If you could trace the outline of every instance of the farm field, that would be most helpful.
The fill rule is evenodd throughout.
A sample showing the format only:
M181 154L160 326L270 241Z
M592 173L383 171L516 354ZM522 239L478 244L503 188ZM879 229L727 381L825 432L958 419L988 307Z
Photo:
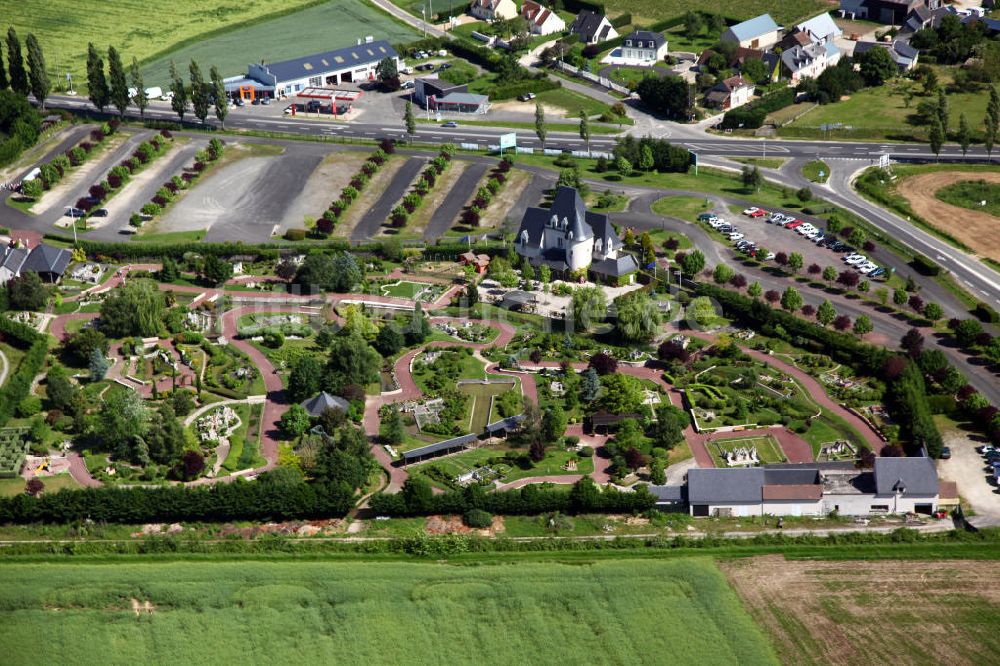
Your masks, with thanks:
M117 0L113 2L51 0L45 3L31 2L4 2L4 16L6 23L14 26L22 40L30 33L35 34L43 48L53 84L62 84L66 71L71 72L78 91L85 87L86 56L88 42L92 42L106 54L107 47L114 44L127 64L133 56L145 61L187 42L193 42L213 31L230 30L239 25L290 12L314 4L316 0L255 0L245 3L220 3L215 0L180 0L172 5L169 12L150 11L148 3L143 0ZM259 51L253 51L254 55L248 62L261 57ZM147 79L146 85L157 84Z
M363 0L337 0L315 5L288 15L231 31L186 45L147 63L143 70L147 85L164 85L169 79L169 60L184 64L183 73L187 72L187 64L193 59L200 63L204 72L211 65L217 65L225 77L245 73L248 63L261 61L275 62L356 44L356 39L370 35L377 39L385 39L394 44L419 39L419 32L394 19Z
M1000 647L995 638L1000 625L1000 593L994 583L1000 568L996 563L961 561L905 563L890 561L869 561L860 566L841 562L795 561L773 556L728 561L720 564L755 619L764 626L772 638L782 662L792 664L862 664L897 663L982 664L1000 661Z
M241 561L117 562L113 565L56 563L6 564L0 568L0 639L13 646L34 637L32 650L9 650L7 664L61 663L71 650L75 663L229 663L247 660L316 663L520 663L526 654L538 662L639 663L667 653L680 662L761 664L776 663L774 652L712 561L692 558L672 561L628 560L577 565L523 562L516 567L485 564L473 567L429 563Z
M788 0L784 2L777 0L706 0L697 4L697 10L710 14L721 14L727 18L743 20L756 16L768 11L779 24L789 25L798 19L803 19L829 9L831 5L821 0ZM682 0L613 0L606 4L608 13L613 16L629 12L633 14L633 24L645 24L682 15L691 8L691 4Z

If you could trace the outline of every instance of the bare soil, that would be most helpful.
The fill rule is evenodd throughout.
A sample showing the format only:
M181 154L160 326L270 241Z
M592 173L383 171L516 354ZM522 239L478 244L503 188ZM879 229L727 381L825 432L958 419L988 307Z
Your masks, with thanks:
M914 212L931 225L955 238L973 250L977 254L1000 262L1000 236L997 232L999 220L987 213L954 206L936 198L937 191L956 182L982 180L993 183L1000 183L1000 172L980 172L940 171L909 177L897 184L898 191L908 199Z
M504 184L497 197L493 199L480 220L479 229L491 229L502 225L509 211L515 206L523 191L531 180L532 174L528 172L514 169L508 172L508 181ZM484 178L488 180L489 174Z
M950 665L996 663L1000 660L1000 646L994 638L1000 621L1000 589L995 585L1000 563L987 561L885 561L847 562L787 561L779 555L720 562L721 567L751 613L769 634L783 663L795 664L900 664L934 663Z
M494 536L505 531L504 520L502 516L494 516L492 524L489 528L479 529L467 527L462 521L461 516L452 515L446 516L436 515L427 517L425 527L426 533L432 535L455 534L474 534L480 536Z
M300 196L295 198L290 204L281 224L281 231L291 228L302 228L306 215L318 219L334 200L339 198L341 190L349 184L350 180L359 170L366 158L367 154L343 151L334 151L324 159L309 178Z
M526 118L526 122L534 122L535 103L531 102L527 103L513 100L512 101L494 102L490 104L490 111L501 111L518 112L524 114ZM547 121L557 119L561 119L567 114L567 110L559 106L543 103L542 105Z

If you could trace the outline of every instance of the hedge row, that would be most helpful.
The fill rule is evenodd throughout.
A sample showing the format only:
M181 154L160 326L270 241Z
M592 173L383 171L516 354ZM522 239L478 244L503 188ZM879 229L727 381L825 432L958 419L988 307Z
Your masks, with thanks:
M391 225L395 228L401 228L405 226L409 218L420 206L423 202L425 197L433 190L444 171L450 166L452 158L451 147L444 146L437 157L432 160L419 179L413 185L411 192L404 196L400 204L393 208L390 214Z
M726 112L721 123L722 129L735 129L741 127L745 129L755 129L760 127L768 114L794 104L796 94L794 88L786 88L766 95L754 102Z
M627 513L647 511L655 506L655 498L643 485L634 492L621 492L613 487L600 491L589 477L585 477L576 483L570 492L531 485L509 491L488 493L476 486L436 495L412 492L413 482L408 480L402 492L390 495L379 493L371 498L370 505L377 515L396 516L408 516L442 514L462 514L472 509L478 509L501 515L537 514L555 511L571 513Z
M0 316L0 339L27 351L16 368L0 391L0 426L6 425L19 404L29 395L33 380L42 371L48 351L47 337L39 334L31 327Z
M138 487L124 488L107 487L78 490L64 490L35 497L25 494L0 499L0 523L66 523L87 520L111 523L132 523L196 521L271 520L344 516L353 505L353 494L345 485L309 484L280 485L259 481L236 480L232 483L221 483L206 487L171 486L159 488Z
M164 184L155 194L150 201L143 205L141 209L142 214L151 217L161 214L169 205L181 189L186 189L192 186L195 182L206 170L209 162L214 162L221 158L224 149L223 142L216 138L211 138L208 149L200 150L195 154L193 165L183 170L180 176L175 176ZM135 227L140 227L143 221L139 214L135 213L131 216L130 224ZM162 130L160 135L168 141L171 137L169 130ZM157 153L162 155L163 149L157 145Z
M343 189L338 199L334 200L316 223L316 231L324 235L328 235L333 232L336 224L359 196L370 180L380 170L387 160L387 152L381 147L375 150ZM297 236L287 236L291 239L297 239ZM306 235L302 232L302 238Z
M471 227L478 227L484 212L507 181L509 172L513 165L511 157L504 157L494 169L486 184L479 188L472 202L463 212L461 216L462 223Z

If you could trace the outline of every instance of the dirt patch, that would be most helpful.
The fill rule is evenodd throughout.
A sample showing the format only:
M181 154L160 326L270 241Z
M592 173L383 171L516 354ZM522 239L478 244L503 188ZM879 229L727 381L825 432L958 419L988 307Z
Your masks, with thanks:
M300 196L291 203L281 223L281 231L291 228L302 228L306 215L318 219L329 205L339 197L340 193L349 183L351 178L357 173L367 157L365 153L334 151L324 159L310 177Z
M514 100L515 101L494 102L490 104L490 111L502 111L517 112L525 115L525 122L534 122L534 118L535 106L534 102L527 103ZM567 110L562 107L544 103L542 105L547 121L555 119L561 119L568 114Z
M528 172L519 170L508 171L508 180L504 185L498 196L493 199L480 220L479 229L494 228L502 225L508 213L516 204L521 195L532 179L532 174Z
M993 637L1000 623L1000 591L995 584L1000 563L983 561L901 562L894 561L850 562L787 561L780 555L721 562L721 567L755 619L767 630L783 663L863 664L892 663L932 663L965 664L996 663L1000 656L1000 649Z
M929 224L955 238L970 248L977 254L1000 262L1000 234L995 233L1000 220L987 213L954 206L936 198L936 192L944 187L963 181L983 180L992 183L1000 183L1000 172L980 172L940 171L913 176L902 180L897 186L898 191L909 201L913 211Z
M467 527L462 521L461 516L452 515L446 516L435 515L427 518L425 525L426 532L431 535L458 534L474 534L480 536L494 536L505 531L504 520L502 516L494 516L490 527L479 529Z

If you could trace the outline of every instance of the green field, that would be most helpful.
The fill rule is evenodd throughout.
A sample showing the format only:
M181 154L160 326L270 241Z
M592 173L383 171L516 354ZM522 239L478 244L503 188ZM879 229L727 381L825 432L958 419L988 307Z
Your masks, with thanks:
M168 8L156 9L144 0L117 0L113 2L50 0L46 2L5 2L3 6L4 24L14 26L23 42L28 33L34 33L42 45L53 84L63 84L66 71L71 72L78 90L85 86L85 68L88 41L106 52L107 47L114 44L127 64L133 56L145 61L214 31L232 30L240 25L315 4L315 0L256 0L244 3L221 3L216 0L180 0ZM259 50L253 50L252 61L260 57Z
M248 63L261 61L274 62L353 45L357 38L370 35L377 39L385 39L394 44L419 39L419 32L394 19L362 0L336 0L317 5L276 19L235 30L188 45L174 51L169 56L150 61L143 69L147 85L164 85L168 79L169 60L173 58L178 63L187 63L192 59L198 61L205 72L210 65L217 65L224 76L237 75L245 72Z
M64 488L76 489L80 488L79 484L74 480L70 474L65 473L53 476L45 477L38 477L45 485L44 491L48 493L54 493ZM10 497L24 493L26 482L24 478L18 477L6 479L0 479L0 496Z
M469 421L469 433L482 433L490 420L492 401L492 396L498 396L507 391L515 389L517 385L515 378L510 378L511 382L503 383L477 384L464 384L458 387L459 391L474 398L470 404L471 415Z
M470 567L441 564L360 562L354 563L261 561L86 564L5 564L0 571L0 636L8 646L31 644L31 649L9 649L6 664L66 663L70 654L72 663L230 663L247 660L275 663L524 663L525 658L537 663L639 663L664 654L679 662L760 664L777 662L774 652L716 566L708 559L665 561L640 560L569 565L554 563L520 563L517 567L493 565Z
M934 195L940 200L955 206L983 212L1000 218L1000 184L992 183L982 180L970 180L952 184L938 190ZM987 202L985 206L980 205L983 201Z
M726 17L739 20L745 20L768 11L779 24L787 25L830 9L830 4L819 0L705 0L695 7L698 11L708 14L721 14ZM633 14L633 23L647 24L651 22L680 16L692 8L691 3L683 0L613 0L605 4L609 14L613 16L628 12Z
M802 167L803 176L809 180L816 183L824 183L828 180L830 173L830 168L826 163L820 160L811 160Z

